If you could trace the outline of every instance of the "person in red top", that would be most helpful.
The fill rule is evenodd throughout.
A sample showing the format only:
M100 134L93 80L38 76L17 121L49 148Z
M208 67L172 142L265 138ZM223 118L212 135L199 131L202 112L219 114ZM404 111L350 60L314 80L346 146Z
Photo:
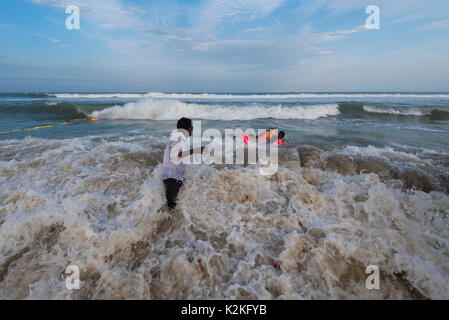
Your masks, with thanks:
M278 137L277 141L279 145L287 145L290 143L289 142L284 140L285 134L283 131L280 131L278 135L277 129L271 128L267 129L265 133L261 134L258 138L261 140L269 140L273 137ZM248 145L249 139L249 135L245 133L242 136L243 142Z
M269 128L271 129L267 129L266 132L259 136L259 139L262 140L269 140L273 137L277 135L277 129L273 128Z
M278 135L278 144L281 145L289 145L290 143L288 141L284 140L285 134L285 132L281 131L280 131Z

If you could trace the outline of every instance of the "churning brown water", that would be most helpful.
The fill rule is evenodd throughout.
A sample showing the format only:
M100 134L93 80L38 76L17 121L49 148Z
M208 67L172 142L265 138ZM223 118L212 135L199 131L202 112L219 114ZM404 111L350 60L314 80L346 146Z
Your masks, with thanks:
M0 141L0 299L13 299L286 299L449 299L449 233L448 158L422 159L410 154L371 147L348 147L340 149L324 149L311 146L292 146L281 150L279 172L271 177L263 177L254 165L226 167L198 165L188 167L187 180L181 192L178 208L173 212L167 211L161 175L162 146L146 136L132 135L111 135L57 140L34 138ZM64 271L68 265L80 266L81 288L73 291L66 289ZM380 290L367 290L365 268L376 264L380 270Z

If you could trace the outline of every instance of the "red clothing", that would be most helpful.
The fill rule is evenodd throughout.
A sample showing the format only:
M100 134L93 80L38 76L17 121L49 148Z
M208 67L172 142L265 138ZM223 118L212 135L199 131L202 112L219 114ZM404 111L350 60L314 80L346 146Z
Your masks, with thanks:
M270 140L270 132L266 132L265 135L260 137L261 140Z
M242 133L242 138L244 143L247 144L248 144L249 140L249 135L245 133L243 135ZM281 145L283 144L284 140L285 139L282 139L278 138L277 141L278 144ZM269 135L268 132L265 136L265 139L267 140L269 139ZM262 138L263 140L263 137Z

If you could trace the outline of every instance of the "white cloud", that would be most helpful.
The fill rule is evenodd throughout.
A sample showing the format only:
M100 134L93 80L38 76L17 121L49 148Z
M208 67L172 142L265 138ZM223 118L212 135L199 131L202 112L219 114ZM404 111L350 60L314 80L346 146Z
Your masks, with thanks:
M283 4L286 0L214 0L208 3L202 8L198 21L201 25L207 28L212 28L224 23L234 23L246 20L253 21L267 16Z
M424 18L432 18L436 19L448 16L449 8L449 1L445 0L385 0L312 0L303 0L295 11L307 18L320 10L324 10L333 16L356 11L363 11L369 5L377 5L380 9L382 18L392 19L394 22L409 21Z
M201 5L182 6L174 0L162 0L151 8L151 12L146 9L127 5L125 1L113 0L100 0L96 1L74 0L69 3L80 5L82 18L104 29L123 29L135 32L124 38L111 31L105 30L98 34L93 33L89 36L96 37L110 48L110 52L118 53L117 63L104 62L111 70L128 72L132 80L135 74L143 83L147 80L157 82L166 81L167 85L210 85L211 79L219 83L223 79L229 85L239 85L237 79L246 79L255 83L262 83L270 78L273 83L278 82L280 86L306 85L308 80L313 80L318 87L322 81L326 81L330 88L335 78L324 79L328 70L334 70L332 74L346 74L346 70L338 64L344 62L344 66L353 74L354 79L359 76L363 65L368 59L362 58L358 65L352 60L336 62L337 55L332 54L330 42L342 40L366 29L364 25L352 29L323 32L315 32L311 26L304 26L297 34L280 34L272 31L280 30L261 23L260 19L267 17L284 4L285 0L213 0ZM380 6L382 21L409 21L424 16L429 21L436 20L443 10L449 7L447 0L410 1L396 0L376 0L375 2L362 0L317 0L297 8L298 23L317 12L333 15L359 10L361 15L360 24L366 20L364 10L367 4L375 4ZM419 29L446 28L447 18L424 25ZM48 0L31 0L36 3L65 8L61 1ZM183 22L183 27L178 27L176 19L183 14ZM235 31L223 36L222 27ZM297 82L298 74L304 75L304 82ZM129 57L122 60L121 55Z
M342 39L354 33L362 31L364 27L358 27L354 29L316 33L306 26L300 33L273 37L272 39L249 39L243 40L236 38L221 39L214 34L214 27L222 23L246 21L254 21L269 15L282 5L287 0L214 0L198 7L199 14L193 15L192 28L175 28L170 21L164 20L162 28L156 24L145 25L152 18L145 9L127 6L118 0L99 0L95 1L78 0L69 2L79 5L81 9L81 15L85 14L94 23L103 29L123 28L127 30L136 31L135 36L124 39L120 39L110 32L108 37L101 39L115 52L130 56L139 61L150 61L154 64L167 65L188 64L202 66L206 63L223 68L244 68L253 70L273 67L278 68L286 68L303 58L315 55L328 55L333 53L327 48L321 46L327 42ZM270 28L255 25L254 27L241 30L249 36L258 37ZM67 4L63 1L45 0L33 0L33 2L63 8ZM152 10L154 15L165 11L155 6ZM163 1L171 8L178 8L176 3Z
M43 38L47 39L52 42L54 43L58 43L61 41L59 40L45 35L39 34L37 34L37 36Z
M256 27L252 28L248 28L242 31L245 33L254 32L262 32L267 30L267 28L261 27Z
M442 19L444 20L439 20L434 22L423 25L417 28L416 30L422 31L427 30L445 30L449 29L449 19Z
M93 1L85 0L36 0L30 0L34 3L51 6L57 8L65 9L70 5L77 5L80 9L81 20L82 19L86 18L93 23L102 28L112 28L132 30L143 30L147 25L147 21L141 17L148 13L147 11L137 7L131 7L127 8L120 0L97 0Z
M166 35L165 38L170 39L181 41L192 41L192 38L190 37L180 37L176 35Z

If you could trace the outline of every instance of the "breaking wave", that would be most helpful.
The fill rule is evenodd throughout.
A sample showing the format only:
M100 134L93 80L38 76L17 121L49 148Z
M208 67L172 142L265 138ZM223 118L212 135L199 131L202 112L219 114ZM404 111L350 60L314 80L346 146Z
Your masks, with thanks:
M139 101L127 103L123 106L115 106L99 111L92 112L92 116L101 119L131 119L136 120L140 119L159 120L176 120L182 117L188 117L196 119L219 120L227 121L238 120L246 120L270 118L279 119L307 119L311 120L323 117L338 115L340 112L337 104L310 105L306 106L283 107L282 105L274 106L244 106L246 107L232 106L206 105L190 103L185 103L180 101L166 100L143 99Z
M363 111L370 113L377 114L399 115L406 116L413 116L422 117L426 116L431 118L435 120L444 120L449 119L449 113L447 110L443 110L438 108L420 107L383 107L371 106L365 105L367 106L363 106Z
M70 93L48 94L58 98L71 99L90 98L88 99L111 98L145 98L168 99L244 99L290 99L313 98L422 98L426 99L430 98L449 99L449 94L399 93L278 93L274 94L270 93L264 94L223 94L201 93L172 93L151 92L147 93L84 93Z
M425 116L429 113L425 110L420 109L416 108L403 108L405 109L397 108L388 108L382 107L368 106L364 106L363 109L366 112L370 113L387 114L397 115L418 116Z

